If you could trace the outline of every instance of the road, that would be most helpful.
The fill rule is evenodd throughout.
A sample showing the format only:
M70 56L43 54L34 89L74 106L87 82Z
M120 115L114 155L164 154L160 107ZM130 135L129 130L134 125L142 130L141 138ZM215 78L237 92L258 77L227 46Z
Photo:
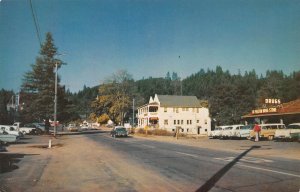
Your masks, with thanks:
M300 165L299 160L256 156L251 155L251 151L258 150L264 146L239 146L240 154L227 151L208 149L146 139L132 137L126 138L111 138L108 133L95 134L66 136L58 139L62 146L54 149L26 148L26 154L20 152L25 149L17 148L13 149L19 155L23 155L17 164L19 168L12 171L0 174L0 191L300 191Z

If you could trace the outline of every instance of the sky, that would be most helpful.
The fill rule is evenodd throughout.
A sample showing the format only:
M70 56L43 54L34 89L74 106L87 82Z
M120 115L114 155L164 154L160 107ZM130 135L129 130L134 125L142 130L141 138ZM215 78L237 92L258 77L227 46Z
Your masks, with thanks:
M218 65L234 74L255 69L258 74L265 74L267 70L281 70L287 75L300 69L300 0L294 0L49 0L31 0L34 9L37 17L41 39L44 43L46 33L51 32L59 53L65 53L58 58L67 63L58 72L63 85L72 92L82 90L84 85L90 87L101 84L110 76L120 70L126 70L136 80L150 77L165 77L167 72L176 72L180 77L184 78L198 72L201 69L215 69ZM30 64L34 64L40 49L29 0L0 0L0 89L19 91L24 74L32 69Z

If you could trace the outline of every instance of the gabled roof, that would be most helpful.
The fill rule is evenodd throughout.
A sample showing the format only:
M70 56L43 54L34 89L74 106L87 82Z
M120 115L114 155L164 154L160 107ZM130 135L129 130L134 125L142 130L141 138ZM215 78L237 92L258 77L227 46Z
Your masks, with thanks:
M161 107L201 107L200 103L196 96L187 96L169 95L155 95L158 99Z

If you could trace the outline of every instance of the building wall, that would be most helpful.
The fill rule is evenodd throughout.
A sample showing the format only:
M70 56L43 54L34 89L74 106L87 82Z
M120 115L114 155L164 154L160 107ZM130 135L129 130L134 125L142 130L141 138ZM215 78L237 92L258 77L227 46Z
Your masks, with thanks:
M158 117L159 119L158 124L158 128L162 129L166 129L166 130L171 132L176 130L176 127L181 127L180 133L195 134L206 134L210 133L211 129L211 120L209 116L209 110L206 108L180 108L167 107L169 108L162 107L158 107L158 111L154 113L147 112L148 106L141 107L138 112L138 127L144 127L149 124L148 118L153 117Z
M180 127L183 129L179 131L183 133L194 134L209 134L207 133L211 131L211 120L209 116L209 112L207 108L166 108L166 112L164 107L160 107L158 111L159 121L159 127L163 129L167 129L169 131L175 131L176 127Z

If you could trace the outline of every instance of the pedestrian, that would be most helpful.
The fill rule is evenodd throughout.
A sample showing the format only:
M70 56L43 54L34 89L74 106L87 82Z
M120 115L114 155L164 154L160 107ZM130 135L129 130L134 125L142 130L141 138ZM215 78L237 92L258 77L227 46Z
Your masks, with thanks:
M254 126L255 138L255 142L258 142L259 140L259 134L261 130L261 128L257 122L256 121Z
M46 118L45 124L45 128L46 134L49 134L50 124L50 123L48 118Z

